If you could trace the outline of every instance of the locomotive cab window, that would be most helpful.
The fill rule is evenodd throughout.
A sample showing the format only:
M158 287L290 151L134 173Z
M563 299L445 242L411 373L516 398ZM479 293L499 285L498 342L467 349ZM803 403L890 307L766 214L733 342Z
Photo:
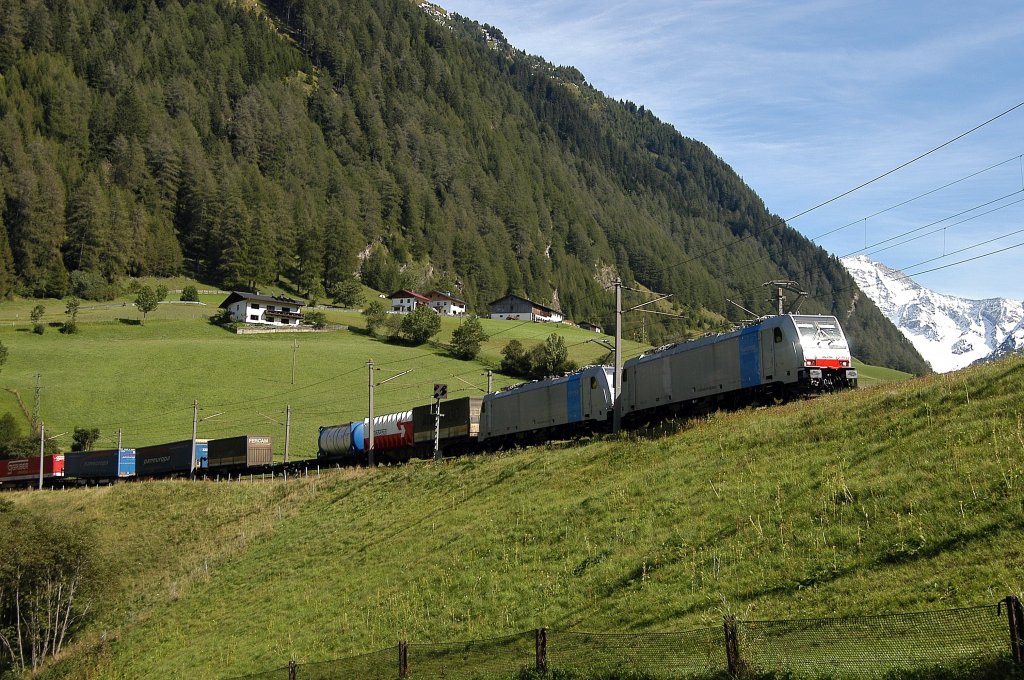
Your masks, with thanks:
M596 378L592 376L590 379L590 389L596 389L598 385Z
M774 343L781 343L783 339L783 334L781 328L777 327L774 330Z

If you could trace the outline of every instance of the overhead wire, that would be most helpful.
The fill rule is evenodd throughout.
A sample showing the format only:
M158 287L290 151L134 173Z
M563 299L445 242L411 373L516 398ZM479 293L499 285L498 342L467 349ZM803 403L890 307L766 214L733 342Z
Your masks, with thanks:
M700 254L662 268L656 271L663 272L705 258L714 253L734 246L742 242L795 220L826 206L869 186L915 163L956 142L999 119L1024 106L1022 101L985 121L909 160L854 187L802 211L788 218L772 220L769 225L730 242L707 250ZM228 408L236 406L248 406L273 399L279 399L324 385L362 370L361 366L312 383L278 393L218 405L212 408ZM1015 160L1019 160L1022 156L1017 156L996 164L960 179L873 214L872 217L922 198ZM918 273L917 275L958 265L1009 250L1024 244L1020 244ZM164 417L170 413L186 412L187 408L169 410L161 414L123 421L118 426L148 421ZM437 353L426 353L375 364L375 368L403 363L430 356L435 356ZM530 320L501 330L489 336L494 337L534 322ZM863 221L859 220L814 238L822 238ZM881 245L901 236L897 236L874 245ZM737 269L726 271L726 275L739 270ZM403 386L407 389L411 386Z

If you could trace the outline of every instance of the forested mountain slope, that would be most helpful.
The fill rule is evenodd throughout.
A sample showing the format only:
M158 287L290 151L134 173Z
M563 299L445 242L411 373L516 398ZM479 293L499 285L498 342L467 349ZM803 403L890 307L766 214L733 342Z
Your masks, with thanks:
M219 1L0 0L0 193L4 198L0 236L0 294L100 296L124 276L188 273L227 287L261 287L285 279L300 294L322 295L355 273L377 290L431 286L457 291L477 310L509 291L561 307L570 317L609 323L613 297L602 287L616 274L673 297L685 319L651 328L656 342L743 316L726 298L767 313L765 280L796 279L811 295L804 310L836 313L847 325L858 358L918 373L927 369L921 358L869 301L856 302L857 289L838 261L782 223L719 157L633 103L612 101L591 88L576 69L558 68L509 47L498 30L407 0L269 0L261 5Z

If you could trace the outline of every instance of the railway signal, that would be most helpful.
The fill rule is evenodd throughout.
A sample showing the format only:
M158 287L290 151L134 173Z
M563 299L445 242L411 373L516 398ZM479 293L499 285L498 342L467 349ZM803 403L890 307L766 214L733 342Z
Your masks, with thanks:
M435 410L434 408L435 420L434 443L434 460L440 460L441 456L439 445L440 431L440 420L442 416L440 409L440 403L442 399L447 398L448 388L447 384L435 384L434 388Z

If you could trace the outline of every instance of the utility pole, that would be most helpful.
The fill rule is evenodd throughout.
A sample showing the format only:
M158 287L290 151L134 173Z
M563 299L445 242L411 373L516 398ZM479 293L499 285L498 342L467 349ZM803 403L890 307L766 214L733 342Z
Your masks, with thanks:
M615 290L616 320L615 326L614 357L614 374L613 385L614 389L613 400L613 432L618 433L621 428L621 381L622 365L621 361L622 327L622 302L621 293L622 283L621 278L617 277L614 282Z
M373 361L371 357L367 363L368 369L369 405L368 430L369 428L367 449L368 455L368 467L374 467L374 396Z
M41 374L37 373L35 376L36 380L34 395L32 418L32 423L31 423L33 430L39 426L41 415Z
M39 474L38 489L43 490L44 470L44 457L45 429L44 424L40 421L40 429L39 468Z
M493 371L490 369L488 369L487 374L487 394L493 393Z
M284 463L288 463L290 435L290 424L291 410L290 405L286 405L286 412L285 435Z
M198 404L197 400L194 400L193 409L194 414L193 419L191 443L191 457L190 476L192 475L196 465L196 440L198 416Z
M294 385L295 383L296 356L297 348L297 341L293 338L292 351L291 378L291 384Z

